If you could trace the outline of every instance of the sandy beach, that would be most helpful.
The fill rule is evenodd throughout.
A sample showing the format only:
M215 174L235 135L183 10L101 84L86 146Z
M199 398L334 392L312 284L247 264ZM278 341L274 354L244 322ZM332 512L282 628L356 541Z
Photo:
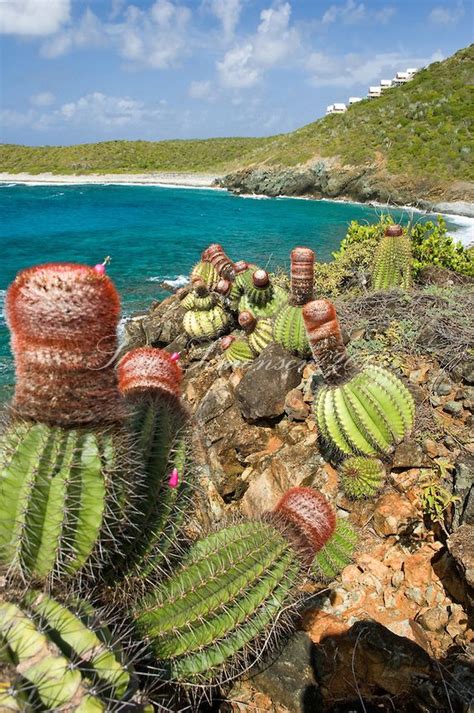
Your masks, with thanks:
M23 173L13 173L0 172L0 182L30 184L60 185L71 184L124 184L147 185L171 185L183 187L205 188L211 187L218 176L209 174L175 173L164 173L158 172L142 174L98 174L76 175L64 175L48 173L33 174Z

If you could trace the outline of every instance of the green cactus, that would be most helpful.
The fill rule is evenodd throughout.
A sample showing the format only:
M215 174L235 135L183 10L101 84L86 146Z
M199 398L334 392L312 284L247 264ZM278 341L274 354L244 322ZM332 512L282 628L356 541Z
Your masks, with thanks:
M185 685L210 685L239 672L243 662L252 663L252 650L260 652L262 642L267 643L280 627L282 612L291 607L300 573L308 571L316 552L327 546L341 559L347 557L348 547L342 543L345 532L335 533L336 521L334 511L322 495L308 488L294 488L285 495L272 513L267 513L263 520L230 526L194 544L176 573L135 605L136 630L148 639L151 650L158 661L156 669L165 680Z
M351 562L353 554L357 541L357 536L355 530L347 520L338 518L336 524L335 532L328 542L316 553L311 569L311 573L316 579L325 581L332 580Z
M202 280L209 290L215 290L220 279L220 276L215 267L210 262L200 261L192 269L190 277L192 283L197 280Z
M252 361L255 357L255 355L246 339L236 339L231 342L224 352L225 358L228 361L232 364L238 364Z
M43 579L51 575L63 576L75 573L88 561L99 564L99 555L105 550L113 557L123 527L135 505L126 453L131 442L124 430L70 429L27 421L14 420L3 434L0 445L0 563L12 570L19 570L28 578Z
M410 237L404 233L400 226L393 225L388 227L376 250L374 260L372 275L372 288L375 290L386 290L394 288L400 288L408 290L411 286L411 268L412 258Z
M206 310L190 310L184 315L183 322L183 326L184 330L189 337L199 340L207 340L216 338L225 331L230 322L230 317L224 310L221 305L218 304Z
M379 491L383 484L385 476L385 468L383 463L379 459L360 456L355 456L344 459L339 472L342 487L347 496L357 499L364 498L371 498Z
M245 290L246 285L251 281L251 278L255 268L248 268L240 272L235 276L228 298L230 307L233 311L237 311L239 307L239 302Z
M106 627L97 622L97 618L90 606L83 602L69 608L41 593L32 591L19 603L0 599L0 639L4 656L17 668L17 678L8 689L0 692L1 710L8 710L5 703L11 698L17 699L16 688L21 696L31 697L33 710L38 710L76 711L80 713L93 713L112 710L126 697L131 687L131 674L119 648L113 644L110 633Z
M332 387L323 387L318 394L315 403L315 414L319 429L323 438L343 454L348 455L362 454L367 456L387 453L408 434L414 423L414 403L411 394L402 382L388 370L375 365L368 365L343 385Z
M181 306L187 311L192 310L201 311L205 311L210 309L218 303L214 295L209 294L201 296L196 293L196 291L192 291L185 296L181 302Z
M271 319L259 318L257 320L255 328L248 335L248 343L253 352L257 355L261 353L273 340L273 325Z
M278 286L274 286L272 289L272 297L263 305L259 305L252 301L249 294L244 294L240 299L238 305L238 312L249 311L256 317L268 318L278 313L288 301L288 294L284 289Z
M303 317L302 306L287 304L277 312L274 323L274 339L288 351L302 358L306 358L310 356L311 350L305 328Z

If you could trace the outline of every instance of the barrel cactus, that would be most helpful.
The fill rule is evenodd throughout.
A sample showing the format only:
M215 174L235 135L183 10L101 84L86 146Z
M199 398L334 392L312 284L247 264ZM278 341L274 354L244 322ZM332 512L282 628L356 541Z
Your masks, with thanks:
M372 458L361 456L354 456L345 459L340 467L339 472L342 488L346 495L356 499L373 497L379 491L383 484L385 476L385 467L382 461L376 458Z
M220 244L211 244L202 254L201 259L213 265L220 277L232 281L235 275L234 263L228 257Z
M273 329L272 320L268 318L256 318L250 311L244 311L239 314L238 320L239 324L245 332L248 340L249 346L255 357L259 354L273 341Z
M314 253L310 248L298 247L291 252L291 286L289 303L282 308L276 315L274 325L274 339L291 353L306 359L311 353L302 314L302 306L313 298L314 272Z
M141 635L145 636L157 661L156 672L165 680L188 686L212 685L223 679L229 680L261 655L286 623L282 613L290 610L295 598L295 588L302 575L309 573L316 553L328 545L336 532L336 518L332 508L322 495L308 488L295 488L287 493L273 511L257 521L232 525L208 536L193 545L178 570L166 581L138 603L135 610L136 626Z
M370 364L357 371L349 363L334 307L329 300L317 300L307 304L303 309L306 328L313 353L326 379L331 385L322 387L315 398L315 413L321 437L343 455L355 455L360 454L368 456L387 453L410 432L414 421L414 401L407 387L391 371L376 365Z
M412 256L410 239L400 225L391 225L386 228L385 233L376 250L372 272L372 289L377 290L386 290L395 288L410 289L412 280L411 273Z
M32 590L20 601L0 600L0 659L8 661L12 668L12 675L8 686L0 689L0 709L4 711L13 710L76 711L80 713L98 713L123 709L125 699L130 697L133 687L132 671L121 649L111 636L110 632L87 602L78 600L66 606L40 592Z
M230 317L220 303L216 294L209 294L208 289L204 285L199 284L195 291L189 295L189 304L192 305L185 314L183 318L183 327L186 334L190 337L197 340L207 340L216 338L226 330L230 323ZM188 298L184 299L188 302Z
M244 273L244 292L238 303L238 312L249 311L256 317L271 317L281 309L288 300L288 295L281 287L272 284L270 277L266 271L261 269L257 269L252 274Z
M255 357L255 355L246 339L241 338L237 339L230 335L224 338L221 343L221 347L224 353L226 361L234 365L240 365L252 361Z

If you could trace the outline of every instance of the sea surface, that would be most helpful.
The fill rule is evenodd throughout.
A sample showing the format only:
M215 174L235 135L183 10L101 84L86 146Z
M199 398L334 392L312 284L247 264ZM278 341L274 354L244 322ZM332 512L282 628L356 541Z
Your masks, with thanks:
M0 382L3 391L14 379L4 312L5 289L21 268L48 261L75 261L94 265L110 255L112 259L108 271L121 293L124 316L145 309L153 300L162 298L168 293L162 286L164 280L177 287L182 283L204 248L211 242L220 242L233 260L246 259L271 269L281 266L288 267L290 250L299 243L315 249L318 260L327 261L342 239L351 220L375 222L383 212L390 212L397 221L425 220L429 217L407 211L347 203L285 198L271 199L235 196L220 190L127 185L34 185L2 184L0 188ZM462 229L448 217L448 225L461 236Z

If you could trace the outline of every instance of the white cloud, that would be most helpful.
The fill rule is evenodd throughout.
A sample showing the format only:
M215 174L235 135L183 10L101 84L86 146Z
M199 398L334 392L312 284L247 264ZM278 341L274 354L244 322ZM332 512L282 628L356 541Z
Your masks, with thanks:
M16 129L25 126L29 126L34 118L34 111L31 109L25 112L21 112L10 109L2 109L0 112L0 126L3 128L12 128Z
M396 8L388 6L378 10L373 13L374 20L378 23L383 24L387 24L392 18L396 13Z
M221 61L217 62L217 68L221 84L225 87L235 89L247 88L255 85L260 81L265 70L280 64L296 51L300 43L298 31L290 25L291 5L287 2L264 10L260 14L260 23L255 34L249 38L246 42L239 44L228 50Z
M310 55L306 64L306 68L310 73L311 77L310 82L313 86L329 86L350 88L355 85L363 84L368 85L383 78L391 78L397 70L403 71L409 66L421 68L432 62L438 61L444 57L438 50L429 57L423 57L410 55L399 52L383 53L366 56L355 54L347 54L343 56L332 56L316 52Z
M207 99L211 97L212 91L212 83L206 79L202 81L192 81L189 86L188 93L191 98L196 99Z
M434 8L429 15L430 22L437 25L455 25L464 15L464 7L462 2L458 2L455 6L448 7L438 6Z
M59 57L74 48L97 46L102 46L105 42L102 24L95 14L88 7L83 16L76 25L58 33L44 43L41 48L40 52L42 56L51 59Z
M40 107L49 106L55 103L55 97L53 93L46 91L47 92L42 92L35 94L30 97L30 103L35 106Z
M30 36L43 36L56 33L70 18L70 0L1 0L0 32L6 34L14 34Z
M343 5L331 5L322 17L322 24L330 24L338 20L342 21L345 24L354 24L363 20L366 14L366 9L363 2L357 4L356 0L349 0Z
M163 112L162 107L149 107L142 102L125 97L117 97L106 95L100 92L94 92L81 97L76 101L63 104L51 117L51 121L62 120L69 123L93 125L105 128L110 128L141 124L159 118Z
M228 41L232 39L239 21L242 9L242 4L241 0L204 0L203 5L204 8L209 10L221 23L224 37L223 36L224 41Z

